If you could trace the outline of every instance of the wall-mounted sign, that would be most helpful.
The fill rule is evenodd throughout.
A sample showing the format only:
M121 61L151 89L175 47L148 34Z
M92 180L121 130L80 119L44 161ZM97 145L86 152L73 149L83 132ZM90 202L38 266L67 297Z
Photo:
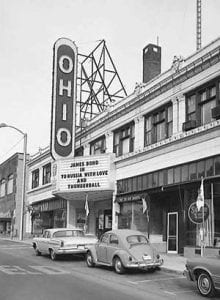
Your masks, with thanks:
M193 202L190 206L188 210L188 214L190 221L196 224L200 224L203 223L203 207L202 209L201 207L199 211L196 204L196 202ZM209 207L205 202L204 207L204 221L206 221L209 215Z
M57 181L56 190L61 192L64 191L70 191L74 192L85 191L111 190L114 189L114 180L115 180L111 162L111 155L92 156L80 157L70 159L63 159L57 161Z
M53 158L56 159L63 157L74 157L75 129L76 102L77 58L77 49L75 44L70 39L62 38L56 41L54 45L53 80L52 106L51 121L51 136L50 147Z

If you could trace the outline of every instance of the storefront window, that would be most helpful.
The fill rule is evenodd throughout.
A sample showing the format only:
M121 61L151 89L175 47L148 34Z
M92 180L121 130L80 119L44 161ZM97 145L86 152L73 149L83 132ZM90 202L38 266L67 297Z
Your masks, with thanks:
M188 181L189 179L189 173L188 175L189 170L189 166L187 165L183 165L181 168L181 175L182 181Z
M148 188L151 188L153 185L153 174L151 173L149 174L148 175Z
M159 173L159 186L163 186L164 184L164 173L165 172L161 171Z
M137 188L139 191L143 189L142 180L142 176L138 176L137 181Z
M137 181L137 177L133 177L133 191L137 191L138 190Z
M215 175L220 175L220 156L219 156L215 158Z
M148 175L144 174L146 175L143 175L143 189L146 189L148 186L148 182L147 178L148 180Z
M179 183L181 179L181 178L180 175L181 177L181 172L179 171L181 171L180 167L176 167L175 169L174 167L174 181L175 183Z
M189 165L189 174L190 180L194 180L197 179L196 172L196 163L193 163Z
M122 203L121 206L119 220L119 229L123 229L124 228L138 230L143 232L147 232L148 230L148 220L147 213L143 214L143 205L141 200L134 202Z
M131 192L132 190L133 184L133 180L134 179L130 178L128 180L128 192Z
M122 203L120 209L120 213L118 225L118 228L121 229L131 228L132 212L132 210L131 203Z
M204 160L199 162L198 162L197 166L198 178L204 177L205 175L205 161Z
M169 168L167 174L168 172L167 176L168 174L168 182L166 183L171 184L173 183L173 168L170 169Z
M205 162L205 167L206 177L213 176L214 172L214 168L213 159L211 158L212 159L207 159Z
M153 174L153 184L154 188L156 186L158 186L158 173L156 172L154 173Z

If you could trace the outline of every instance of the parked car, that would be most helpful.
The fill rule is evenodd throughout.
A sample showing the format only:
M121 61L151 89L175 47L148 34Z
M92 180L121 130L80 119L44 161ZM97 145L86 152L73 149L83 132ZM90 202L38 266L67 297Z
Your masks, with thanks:
M154 271L154 270L162 265L163 261L157 251L153 248L148 239L144 234L138 231L131 230L127 229L121 229L109 231L103 234L98 242L94 245L90 246L87 252L86 260L88 267L93 267L97 265L113 266L116 272L120 274L124 273L126 269L146 269Z
M37 256L44 254L49 254L52 260L56 259L58 255L69 254L84 254L87 252L88 246L93 244L97 242L97 238L93 235L85 235L82 229L76 228L54 228L52 229L44 229L42 237L37 237L33 239L33 247Z
M184 270L184 274L187 278L188 280L197 282L197 286L198 290L202 296L210 297L214 296L217 290L220 290L220 262L219 258L209 257L195 257L197 258L192 258L187 260L186 265L186 269Z

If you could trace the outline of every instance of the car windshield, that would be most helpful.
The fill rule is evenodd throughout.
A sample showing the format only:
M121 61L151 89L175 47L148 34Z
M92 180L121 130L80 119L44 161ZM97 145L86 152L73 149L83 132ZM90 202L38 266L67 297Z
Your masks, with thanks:
M84 236L84 232L79 230L62 230L55 232L53 235L53 237L82 237Z
M127 237L127 242L132 245L135 244L147 244L148 242L147 238L143 235L132 235Z

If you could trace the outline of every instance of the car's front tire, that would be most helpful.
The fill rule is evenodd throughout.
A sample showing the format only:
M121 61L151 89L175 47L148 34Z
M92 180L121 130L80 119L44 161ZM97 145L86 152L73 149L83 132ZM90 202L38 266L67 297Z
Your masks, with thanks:
M50 249L50 256L53 261L57 259L57 255L53 249Z
M92 254L89 250L86 255L86 262L88 267L94 267L95 265L94 260L92 256Z
M125 269L120 258L119 257L115 257L114 259L114 263L112 264L114 264L114 268L117 274L121 274L125 273Z
M201 272L198 277L197 280L197 287L201 295L206 297L210 297L214 296L215 292L215 289L211 278L208 273L204 272Z

